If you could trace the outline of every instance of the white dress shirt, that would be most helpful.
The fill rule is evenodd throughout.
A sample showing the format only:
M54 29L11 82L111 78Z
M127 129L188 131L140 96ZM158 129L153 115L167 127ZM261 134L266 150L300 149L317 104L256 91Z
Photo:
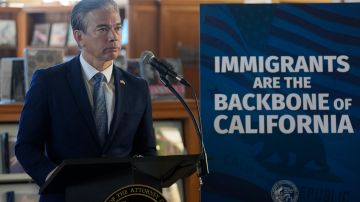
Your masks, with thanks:
M107 112L108 122L108 131L110 130L110 126L114 111L115 95L115 91L114 78L112 74L113 68L113 62L111 65L101 72L105 77L105 95ZM82 53L80 56L80 61L82 68L82 72L89 100L92 107L93 107L93 89L94 83L92 79L92 78L95 74L99 72L99 71L92 66L84 59Z

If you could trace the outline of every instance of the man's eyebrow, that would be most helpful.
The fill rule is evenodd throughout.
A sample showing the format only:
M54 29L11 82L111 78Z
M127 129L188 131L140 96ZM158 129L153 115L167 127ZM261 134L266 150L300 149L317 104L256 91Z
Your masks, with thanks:
M110 27L110 25L106 24L100 24L96 26L97 28L102 27Z
M120 21L119 23L115 23L115 26L120 26L121 28L122 24Z
M97 28L102 27L107 27L108 28L112 26L108 24L100 24L96 26ZM114 27L115 26L122 26L120 22L119 23L115 23Z

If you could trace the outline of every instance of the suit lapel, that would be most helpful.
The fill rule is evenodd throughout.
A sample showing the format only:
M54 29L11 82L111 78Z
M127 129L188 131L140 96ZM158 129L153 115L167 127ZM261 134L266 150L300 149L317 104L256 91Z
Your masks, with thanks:
M123 116L123 111L125 96L126 86L126 82L124 79L121 71L119 67L114 66L113 71L114 78L115 94L115 103L114 112L110 127L109 136L106 143L104 148L103 151L106 151L111 145L112 140L114 137L116 131L120 124L121 117Z
M100 149L100 145L98 140L96 134L95 122L93 117L92 110L86 89L82 73L80 61L79 56L70 61L70 67L67 76L68 82L69 82L72 93L75 99L79 109L84 118L86 123L90 129L92 137L99 147Z

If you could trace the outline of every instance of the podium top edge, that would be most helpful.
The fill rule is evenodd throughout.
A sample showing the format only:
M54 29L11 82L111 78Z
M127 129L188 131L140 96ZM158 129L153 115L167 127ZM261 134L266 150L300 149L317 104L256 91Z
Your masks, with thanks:
M110 157L94 158L74 159L68 159L63 161L58 167L62 167L69 164L75 165L92 164L107 164L118 163L135 162L139 160L144 161L149 161L157 159L160 160L165 160L175 158L186 158L186 157L195 159L200 157L200 154L193 154L189 155L178 155L158 156L154 156L134 157Z

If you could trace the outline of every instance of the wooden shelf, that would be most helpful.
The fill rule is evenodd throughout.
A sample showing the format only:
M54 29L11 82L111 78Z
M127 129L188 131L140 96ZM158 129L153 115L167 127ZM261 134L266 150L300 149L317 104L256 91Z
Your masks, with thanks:
M15 46L5 45L0 45L0 50L16 50L16 47Z
M171 100L157 100L152 102L153 116L154 119L183 119L187 117L188 117L188 115L181 103L177 101ZM10 104L0 104L0 123L17 122L19 121L20 115L23 105L23 103L14 103ZM195 100L185 100L188 104L190 109L195 112L196 110Z
M33 181L31 177L25 173L17 173L15 174L0 174L0 184L4 184L21 183L32 183Z
M37 7L24 7L23 10L24 11L28 13L59 13L57 12L71 13L72 7L73 6L49 6L45 7L43 6L39 6Z
M20 117L20 115L23 105L22 103L14 103L12 104L0 104L0 123L16 123L19 121Z

